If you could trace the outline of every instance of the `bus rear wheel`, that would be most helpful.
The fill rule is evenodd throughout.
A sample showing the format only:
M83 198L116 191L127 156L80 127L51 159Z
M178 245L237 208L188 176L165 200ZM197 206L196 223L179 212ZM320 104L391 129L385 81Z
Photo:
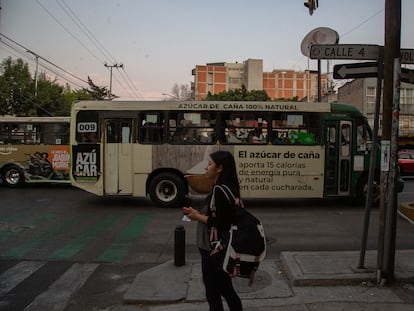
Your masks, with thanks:
M1 176L2 174L2 180L5 185L9 187L16 187L20 185L24 182L24 175L20 169L16 166L14 165L10 165L5 167L2 171Z
M359 203L364 204L366 203L369 188L368 183L368 175L365 175L360 181L357 186L357 199ZM375 175L372 188L372 206L379 206L381 193L380 192L380 183L379 176L380 175L376 174Z
M183 201L186 195L186 188L183 179L175 174L171 173L162 173L153 177L149 184L149 195L151 199L157 206L162 207L178 207L180 202L184 202Z

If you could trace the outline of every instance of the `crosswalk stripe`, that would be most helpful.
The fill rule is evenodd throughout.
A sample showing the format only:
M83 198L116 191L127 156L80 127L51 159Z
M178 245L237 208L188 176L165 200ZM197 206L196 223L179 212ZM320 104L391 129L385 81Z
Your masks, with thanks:
M100 264L80 264L76 263L67 271L44 292L35 298L36 299L23 310L26 311L37 311L41 310L56 311L60 311L64 310L72 294L81 288L98 266Z
M49 258L56 259L61 259L73 257L75 255L90 242L98 238L103 231L109 226L113 224L119 217L119 215L109 215L100 221L92 227L85 233L79 236L63 247L57 250L49 256Z
M57 215L53 213L46 213L36 217L30 221L30 223L18 226L12 226L11 230L5 231L0 231L0 241L5 241L10 238L14 236L18 233L29 228L35 227L43 223L43 222L55 217Z
M45 262L39 262L25 261L17 264L0 275L0 295L4 295L6 293L10 291L29 276L40 268L45 265Z
M0 257L9 257L20 258L22 257L34 249L39 245L48 241L51 237L55 237L62 232L67 232L65 231L74 225L79 223L82 219L86 217L87 213L82 213L84 214L79 214L61 223L56 224L55 227L48 231L43 232L32 238L27 240L22 244L9 249L4 252L0 254Z
M13 221L26 216L29 212L28 210L23 210L11 215L5 216L0 217L0 223L9 222Z
M125 258L128 253L130 246L143 231L146 225L152 217L145 215L143 216L139 215L134 218L129 224L122 232L117 240L101 255L97 259L100 261L105 261L118 262Z

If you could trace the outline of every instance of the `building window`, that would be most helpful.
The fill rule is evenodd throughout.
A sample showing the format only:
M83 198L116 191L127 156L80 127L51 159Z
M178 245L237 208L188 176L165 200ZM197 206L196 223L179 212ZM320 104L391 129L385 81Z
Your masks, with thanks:
M401 88L400 91L400 99L401 109L405 108L407 109L406 111L402 110L403 113L408 113L410 112L410 108L409 107L405 107L402 105L414 105L414 89Z
M376 92L376 88L374 87L367 87L366 94L366 107L367 111L364 113L368 114L372 114L375 113Z

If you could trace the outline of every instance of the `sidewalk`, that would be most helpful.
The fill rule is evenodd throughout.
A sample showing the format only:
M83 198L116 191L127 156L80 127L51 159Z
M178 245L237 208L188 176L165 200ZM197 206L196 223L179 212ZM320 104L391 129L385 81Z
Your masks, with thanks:
M414 250L402 250L396 252L395 276L397 281L396 285L381 287L376 285L376 251L367 251L365 258L365 268L362 272L355 268L359 260L359 252L355 251L341 252L283 252L278 260L267 259L261 265L259 270L256 274L255 283L251 288L247 286L248 280L238 278L234 279L234 284L242 299L244 310L293 310L368 310L414 310ZM185 265L177 268L172 260L138 274L130 287L124 295L124 305L116 308L111 311L146 310L150 311L183 310L195 310L200 311L209 310L205 301L204 290L201 277L200 261L187 261Z

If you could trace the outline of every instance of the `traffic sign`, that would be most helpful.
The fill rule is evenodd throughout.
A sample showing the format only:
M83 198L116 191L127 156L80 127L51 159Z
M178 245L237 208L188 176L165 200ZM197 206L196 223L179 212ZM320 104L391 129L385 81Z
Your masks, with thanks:
M401 80L402 82L414 84L414 70L407 69L405 68L401 68Z
M379 56L379 45L365 45L343 44L338 44L336 45L311 45L310 58L313 59L343 59L366 60L378 60Z
M401 63L404 64L414 64L414 50L412 49L401 49Z
M378 77L378 62L367 62L363 63L358 63L346 64L334 65L333 79L351 79L355 78Z

